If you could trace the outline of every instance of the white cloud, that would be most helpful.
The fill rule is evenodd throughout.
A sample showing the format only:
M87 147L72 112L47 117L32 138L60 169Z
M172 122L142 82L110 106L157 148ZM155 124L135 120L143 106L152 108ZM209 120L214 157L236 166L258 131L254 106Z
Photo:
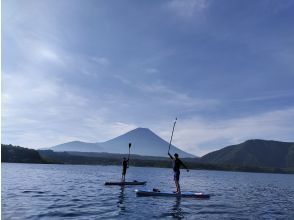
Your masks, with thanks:
M131 86L132 84L132 83L128 78L118 74L116 74L112 76L114 77L114 78L118 80L122 83L126 85Z
M197 108L198 110L204 108L208 108L217 106L220 103L216 100L212 99L205 99L192 97L184 93L173 90L167 87L160 83L155 83L157 84L147 84L137 85L137 88L145 92L152 94L152 96L156 99L160 99L162 104L163 103L169 105L179 106L182 108ZM184 110L187 111L187 109Z
M28 147L38 148L43 147L48 147L69 141L78 140L89 142L95 142L107 140L137 127L135 124L119 121L108 116L110 110L104 105L100 103L95 103L81 94L72 87L67 85L62 84L62 82L45 72L39 72L25 67L21 72L4 72L3 77L4 83L2 97L2 142Z
M20 127L11 127L5 130L5 134L2 138L3 143L18 145L25 147L34 148L38 149L39 148L55 146L55 145L71 141L75 141L77 140L87 142L102 142L118 136L136 128L137 126L131 123L130 124L122 122L113 122L103 118L103 116L99 116L99 113L90 115L86 112L78 112L82 115L77 115L76 120L74 121L68 121L66 117L64 118L59 117L60 123L55 122L51 124L50 121L44 121L25 119L16 120L14 125L18 125ZM13 142L9 141L13 140Z
M29 145L28 141L30 140L33 146L35 143L46 142L44 139L47 139L45 134L52 132L53 137L54 130L58 130L58 126L64 127L64 122L67 121L76 120L78 112L84 109L88 101L84 98L69 89L65 89L64 85L60 84L58 80L53 77L41 72L32 70L26 70L24 69L20 72L5 72L3 75L3 81L4 83L2 96L5 97L2 103L2 125L3 141L11 142L14 141L18 144L24 143ZM40 137L35 140L30 138L33 134Z
M32 10L31 4L23 4L15 3L19 9L25 6L25 10L6 10L3 35L12 48L7 54L13 54L10 66L19 72L3 72L3 108L2 112L4 141L27 146L49 146L71 140L102 141L116 136L136 127L136 123L130 120L123 121L121 115L132 114L145 126L145 123L159 133L168 140L170 136L169 126L158 126L154 123L149 123L151 117L145 119L141 114L152 111L154 117L169 117L167 113L171 108L173 112L215 108L220 104L218 100L193 97L188 93L170 88L160 83L151 84L134 82L132 78L120 76L114 76L130 89L132 93L124 92L124 88L117 87L106 90L87 91L88 87L87 80L91 77L95 77L95 82L100 83L98 76L112 74L107 71L112 63L111 57L106 57L102 54L96 56L81 54L74 51L80 51L79 46L72 44L76 41L72 39L68 45L73 45L70 51L66 51L66 41L70 35L69 29L65 31L63 25L67 22L61 22L57 12L55 4L43 4L42 8L50 6L51 10L38 10L38 6ZM194 117L187 119L179 120L176 130L175 143L187 150L199 155L222 146L242 141L250 138L263 138L287 140L293 137L293 109L280 110L243 118L213 121L208 119ZM173 14L183 18L194 18L209 8L210 0L170 0L168 6L164 5L164 10L170 10ZM160 71L155 68L164 59L176 54L176 49L160 51L157 47L157 54L142 61L134 59L133 67L138 67L139 71L156 75ZM270 53L286 65L293 67L293 54L290 49L278 52ZM280 94L276 94L254 97L243 101L254 101L278 98ZM72 80L74 74L84 74ZM75 82L86 77L85 81ZM116 115L113 119L109 114Z
M232 100L235 101L248 102L255 101L272 100L282 98L288 97L292 97L294 95L294 91L293 89L291 90L283 90L271 91L270 93L260 94L262 95L257 95L250 97L242 99Z
M159 70L156 68L149 68L145 69L145 72L149 74L154 74L159 73Z
M40 47L36 53L37 56L43 59L48 60L54 62L58 64L62 64L63 63L61 59L57 54L56 52L51 49L44 47Z
M92 111L89 111L86 117L84 118L82 124L81 122L81 126L85 130L81 133L77 133L76 136L78 137L84 134L87 138L84 140L87 141L100 142L110 140L108 139L114 138L125 133L138 127L137 125L133 123L129 123L107 119L104 115L105 112L109 111L109 109L105 108L101 109L98 110L100 111L96 112Z
M178 121L174 138L174 144L183 148L182 149L200 156L212 151L212 150L216 150L231 144L237 144L249 139L269 139L287 141L293 141L294 139L293 133L294 129L294 125L290 122L294 117L294 107L286 109L273 111L247 117L213 121L208 119L199 118L195 117L187 119L179 119ZM170 135L170 131L158 127L156 130L159 131L160 135L167 140Z
M108 66L110 63L109 59L108 59L105 57L92 57L92 60L100 65L104 66Z
M202 11L207 8L209 4L208 1L209 0L173 0L169 2L168 7L168 8L174 12L179 16L184 17L191 17L197 13L201 12Z
M116 137L125 133L138 127L136 124L130 123L118 122L114 122L113 124L112 122L106 131L106 136L105 134L106 139L105 140Z

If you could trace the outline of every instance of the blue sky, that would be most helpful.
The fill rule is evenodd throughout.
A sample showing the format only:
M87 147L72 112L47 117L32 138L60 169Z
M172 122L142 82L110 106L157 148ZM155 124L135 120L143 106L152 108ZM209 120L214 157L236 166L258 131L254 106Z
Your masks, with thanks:
M90 142L104 141L137 127L148 127L165 139L169 139L174 118L179 117L174 139L175 145L193 154L201 155L228 145L255 138L294 141L294 2L290 0L261 0L257 1L211 0L132 1L92 0L33 0L3 0L2 5L2 142L34 148L46 147L74 140Z

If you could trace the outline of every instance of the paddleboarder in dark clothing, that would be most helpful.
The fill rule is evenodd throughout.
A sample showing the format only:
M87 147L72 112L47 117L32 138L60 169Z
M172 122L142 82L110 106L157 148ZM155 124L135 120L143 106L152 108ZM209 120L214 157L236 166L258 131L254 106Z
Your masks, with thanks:
M179 159L179 155L176 153L174 154L174 158L168 151L168 154L173 161L174 180L175 181L176 189L177 189L176 193L180 194L181 192L179 181L180 177L180 167L183 166L187 171L188 173L189 171L189 170L185 164Z
M128 158L127 160L124 156L122 164L123 167L122 174L121 182L125 182L125 177L127 169L129 166L130 153L131 143L129 143L129 153Z
M126 171L128 167L129 157L127 160L124 156L122 164L123 167L122 172L122 177L121 181L124 182L125 182L125 179Z

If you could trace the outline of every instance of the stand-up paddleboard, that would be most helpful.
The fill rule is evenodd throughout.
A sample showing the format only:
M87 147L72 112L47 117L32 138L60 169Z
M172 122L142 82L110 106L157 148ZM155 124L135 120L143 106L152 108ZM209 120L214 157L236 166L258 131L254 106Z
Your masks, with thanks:
M146 183L146 181L140 181L142 182L138 181L134 181L130 182L105 182L105 185L117 185L121 186L128 185L145 185Z
M136 189L135 191L137 196L158 196L175 197L186 197L191 198L206 199L210 198L210 196L209 194L197 193L187 192L183 192L180 194L178 194L174 192L162 192L158 190L154 191L155 190L140 190Z

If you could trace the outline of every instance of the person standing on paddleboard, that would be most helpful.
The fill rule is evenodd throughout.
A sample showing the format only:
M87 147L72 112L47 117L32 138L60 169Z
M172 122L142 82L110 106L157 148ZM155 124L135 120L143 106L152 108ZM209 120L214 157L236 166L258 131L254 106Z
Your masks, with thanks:
M123 167L122 172L122 177L121 181L124 182L125 182L125 177L128 166L129 159L126 159L124 156L122 164Z
M176 193L180 194L181 192L179 180L180 178L180 167L183 166L187 171L188 173L189 171L189 170L185 164L179 159L179 155L176 153L174 154L174 158L168 151L168 154L173 161L174 180L175 181L176 189L177 189Z
M122 164L123 167L122 174L121 182L125 182L125 177L127 169L129 166L130 153L131 143L129 143L129 153L128 158L127 160L124 156Z

